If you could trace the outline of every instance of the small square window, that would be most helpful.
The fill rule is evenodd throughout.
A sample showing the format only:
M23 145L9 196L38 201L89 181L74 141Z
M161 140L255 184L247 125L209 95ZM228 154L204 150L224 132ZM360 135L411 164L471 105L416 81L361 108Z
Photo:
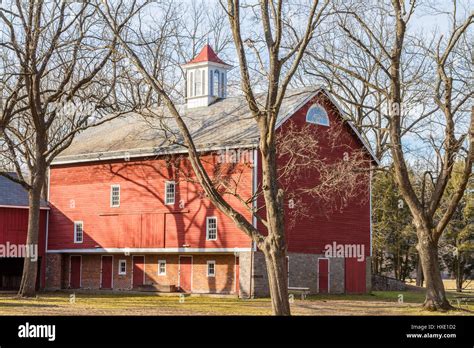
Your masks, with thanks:
M215 277L216 272L215 265L215 261L207 261L207 276L210 277Z
M119 207L120 205L120 185L111 185L110 207Z
M126 275L126 260L119 260L119 264L118 273L120 275Z
M206 226L206 239L209 240L217 240L217 218L215 217L207 217Z
M176 185L174 181L167 181L165 184L165 203L166 205L170 205L175 204L175 191Z
M83 222L81 221L75 221L74 224L74 243L83 243Z
M159 260L158 263L158 275L166 275L166 260Z

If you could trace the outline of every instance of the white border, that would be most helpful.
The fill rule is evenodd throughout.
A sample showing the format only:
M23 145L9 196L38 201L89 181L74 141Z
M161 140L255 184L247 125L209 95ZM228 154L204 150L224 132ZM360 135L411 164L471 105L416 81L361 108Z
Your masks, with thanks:
M167 205L175 205L176 199L176 182L174 181L168 180L170 181L165 181L164 198L164 204ZM168 203L167 200L167 187L170 183L171 184L175 187L174 188L173 202Z
M110 187L110 207L112 208L116 208L120 207L121 195L121 189L120 184L111 184ZM113 189L118 187L118 205L113 205Z
M29 207L27 206L22 206L6 205L0 205L0 208L4 208L21 209L29 209ZM40 210L49 210L52 208L48 207L40 207Z
M208 278L215 278L216 276L216 261L214 260L209 260L205 263L207 264L206 274ZM209 275L209 264L213 264L214 266L214 273L213 275Z
M74 244L82 244L84 240L84 222L82 220L78 220L73 222L74 226ZM77 234L76 224L79 224L79 222L82 226L82 240L78 242L76 236Z
M75 155L63 156L64 160L59 159L54 161L51 165L53 167L68 164L108 161L110 160L123 159L125 153L130 159L134 158L153 157L153 159L159 156L174 154L187 154L188 150L184 150L154 151L153 153L153 148L138 148L131 151L145 151L141 153L132 153L123 150L117 151L99 152L89 153L81 155ZM232 148L239 149L252 149L258 146L258 140L253 143L243 144L230 144L226 146L214 146L206 148L198 148L197 152L209 152L223 150L227 150ZM73 159L71 160L66 159L69 157L86 156L98 156L93 158Z
M134 253L178 253L226 253L245 252L252 251L252 248L100 248L86 249L74 248L72 249L63 249L47 250L48 253L75 253L79 252L84 253L123 253L127 252Z
M369 215L370 237L369 246L370 244L370 257L372 257L372 246L373 240L372 242L373 234L373 224L372 199L372 184L373 176L372 165L370 165L369 184L369 210L370 208Z
M117 275L122 276L126 275L127 273L127 259L119 259L118 262L118 271ZM121 261L125 261L125 273L121 273L120 268L121 270L120 265Z
M218 237L218 218L215 216L207 216L206 219L206 241L217 241ZM216 237L212 239L209 238L209 219L215 219L216 231Z
M157 265L158 266L157 273L158 276L166 276L167 264L167 260L165 259L160 259L162 260L158 260ZM165 271L164 273L160 273L160 263L164 263L165 265Z

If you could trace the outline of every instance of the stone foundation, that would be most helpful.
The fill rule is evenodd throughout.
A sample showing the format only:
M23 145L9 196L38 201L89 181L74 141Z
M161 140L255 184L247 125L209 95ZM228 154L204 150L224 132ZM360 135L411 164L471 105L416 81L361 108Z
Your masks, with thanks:
M194 254L192 264L192 293L236 294L239 289L239 296L245 298L269 296L268 278L263 252L242 252L238 254L239 260L239 271L238 288L236 282L236 254ZM144 285L157 289L168 289L177 288L179 283L179 254L146 254L145 259L145 278ZM308 287L311 294L318 294L318 259L325 257L321 254L289 253L288 258L289 272L288 287ZM70 255L64 254L48 254L46 269L46 290L70 289ZM113 290L132 290L132 255L114 254L112 266ZM82 289L100 290L101 283L101 255L95 254L82 254L82 260L81 271ZM345 258L329 258L329 294L340 294L346 292L345 281ZM371 266L369 257L366 261L366 291L370 292L372 287ZM216 277L207 277L207 263L210 259L216 262ZM166 260L166 275L158 275L158 260ZM118 275L119 260L126 260L127 270L125 275Z
M288 275L289 287L302 287L309 288L311 294L318 294L318 259L325 256L321 254L312 254L288 253L288 263L289 271ZM253 273L251 291L251 297L265 297L269 296L268 280L264 256L262 252L254 252ZM345 284L345 258L329 258L329 293L334 294L341 294L346 291ZM366 265L366 284L367 292L371 292L371 271L370 258L367 258Z
M62 275L63 259L61 254L47 254L45 259L46 263L45 273L45 290L58 290L62 288Z
M403 282L394 278L377 275L373 274L371 278L372 288L375 291L405 291L406 289L406 284Z
M193 293L202 293L235 294L237 290L235 280L236 264L236 256L232 254L194 254L192 258L192 276L191 281ZM179 254L160 254L158 255L139 255L145 257L145 263L144 270L145 276L143 285L155 287L157 289L166 289L177 288L179 283ZM63 254L49 254L48 258L46 282L48 290L70 289L70 255ZM101 254L81 254L81 290L101 290ZM109 254L113 256L112 267L112 280L113 290L132 290L132 255L116 254ZM207 261L215 261L215 277L207 277ZM158 260L166 260L166 275L158 275ZM126 260L126 274L118 274L120 260ZM243 276L243 290L246 294L250 292ZM245 256L244 259L244 274L249 272L245 266Z

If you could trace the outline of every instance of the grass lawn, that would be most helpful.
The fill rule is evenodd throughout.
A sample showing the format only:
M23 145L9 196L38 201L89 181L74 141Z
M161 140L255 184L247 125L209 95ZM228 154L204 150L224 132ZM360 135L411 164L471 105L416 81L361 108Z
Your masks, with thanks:
M261 299L243 300L235 298L196 297L185 297L182 302L178 296L160 296L152 294L137 294L115 293L103 294L75 293L75 303L70 300L71 293L63 292L40 293L36 299L18 299L12 294L0 294L0 315L271 315L271 305L269 299ZM314 295L303 301L296 298L292 304L292 312L296 315L474 315L474 303L468 307L473 312L459 311L451 311L447 313L432 313L421 309L420 305L424 299L424 293L416 291L407 291L403 292L375 292L365 295ZM399 303L399 294L403 295L403 303ZM456 293L449 293L449 297L453 297Z

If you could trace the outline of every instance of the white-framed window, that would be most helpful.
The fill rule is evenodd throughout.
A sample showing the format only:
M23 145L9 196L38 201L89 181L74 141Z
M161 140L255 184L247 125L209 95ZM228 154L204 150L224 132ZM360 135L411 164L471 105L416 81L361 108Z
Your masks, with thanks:
M166 181L165 184L165 204L168 205L175 204L175 197L176 185L174 181Z
M329 126L329 119L328 115L326 111L321 105L317 104L311 106L308 111L306 115L306 120L308 123L312 123L325 126Z
M116 184L117 185L111 185L110 198L110 206L113 207L119 207L120 205L120 185Z
M166 275L166 260L159 260L158 263L158 275Z
M123 260L119 260L118 269L118 274L121 275L126 275L126 262L127 264L126 260L122 259Z
M84 235L83 228L83 221L75 221L74 224L74 243L83 243L83 233Z
M217 240L217 217L207 217L206 220L206 240Z
M207 261L207 276L210 277L215 277L216 273L216 264L214 260L210 260L212 261Z

